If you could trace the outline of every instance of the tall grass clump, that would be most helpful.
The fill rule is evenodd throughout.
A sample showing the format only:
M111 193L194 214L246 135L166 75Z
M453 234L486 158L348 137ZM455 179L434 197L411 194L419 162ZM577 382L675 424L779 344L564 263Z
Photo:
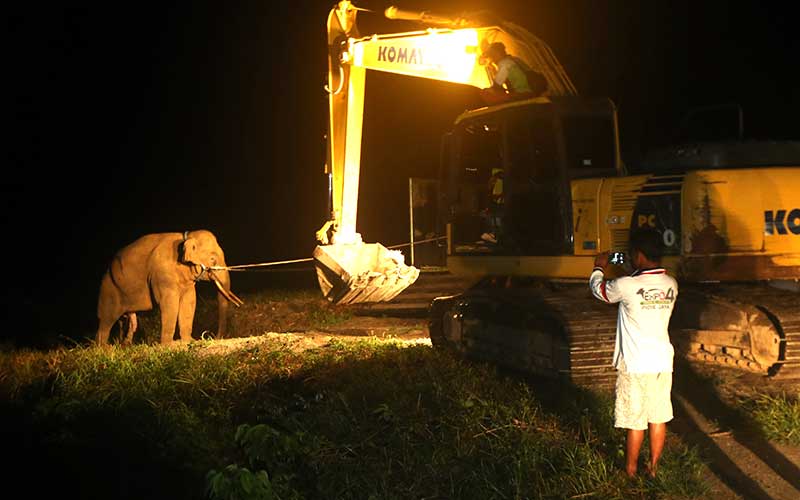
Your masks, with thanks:
M749 414L768 439L786 443L796 446L800 446L800 393L792 394L780 393L778 394L760 394L746 405L750 410Z
M62 498L212 498L351 499L452 498L702 498L703 484L696 472L701 463L690 449L670 445L664 457L662 482L629 481L621 471L621 434L612 427L610 397L549 381L523 381L486 365L465 362L446 351L372 340L353 342L334 341L320 348L297 353L291 343L263 338L234 351L215 352L216 342L198 342L178 348L139 346L128 348L76 348L43 353L1 353L3 410L15 432L5 440L11 457L21 450L34 450L32 460L18 459L8 476ZM49 482L36 481L41 470L48 470Z

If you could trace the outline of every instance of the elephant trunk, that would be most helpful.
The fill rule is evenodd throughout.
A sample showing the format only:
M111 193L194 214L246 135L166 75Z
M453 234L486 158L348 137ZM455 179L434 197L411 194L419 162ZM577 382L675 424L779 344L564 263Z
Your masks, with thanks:
M218 327L217 338L224 338L226 334L227 324L228 301L232 303L238 308L244 302L231 291L230 273L226 270L209 271L209 277L214 283L218 290Z

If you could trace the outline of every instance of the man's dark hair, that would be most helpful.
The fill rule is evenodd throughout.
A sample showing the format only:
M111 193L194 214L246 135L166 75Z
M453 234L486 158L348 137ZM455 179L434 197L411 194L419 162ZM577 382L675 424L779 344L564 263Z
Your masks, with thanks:
M494 42L489 45L486 51L487 54L493 53L497 53L498 55L502 56L506 55L506 49L505 45L501 42Z
M629 244L631 252L636 251L640 252L649 260L656 263L660 263L663 252L663 242L661 234L657 231L653 229L646 229L640 228L632 231Z

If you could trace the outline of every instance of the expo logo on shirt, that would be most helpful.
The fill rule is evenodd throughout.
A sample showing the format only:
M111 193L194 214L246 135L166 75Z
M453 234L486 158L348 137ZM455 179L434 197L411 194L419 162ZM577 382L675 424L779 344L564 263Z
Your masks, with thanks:
M640 302L641 307L643 310L668 309L674 300L674 291L671 286L666 292L663 290L658 288L654 288L646 290L642 288L637 291L637 294L642 296L642 302Z

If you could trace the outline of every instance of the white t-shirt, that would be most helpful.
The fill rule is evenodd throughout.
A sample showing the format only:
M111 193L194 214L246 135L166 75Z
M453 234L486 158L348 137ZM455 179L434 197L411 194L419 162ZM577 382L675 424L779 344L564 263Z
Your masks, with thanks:
M648 373L673 372L674 349L669 340L668 326L678 292L677 281L662 268L640 270L631 275L612 280L605 280L602 269L595 267L588 282L594 297L609 303L619 303L615 348L613 362L614 368L619 368L620 359L624 359L627 373Z

